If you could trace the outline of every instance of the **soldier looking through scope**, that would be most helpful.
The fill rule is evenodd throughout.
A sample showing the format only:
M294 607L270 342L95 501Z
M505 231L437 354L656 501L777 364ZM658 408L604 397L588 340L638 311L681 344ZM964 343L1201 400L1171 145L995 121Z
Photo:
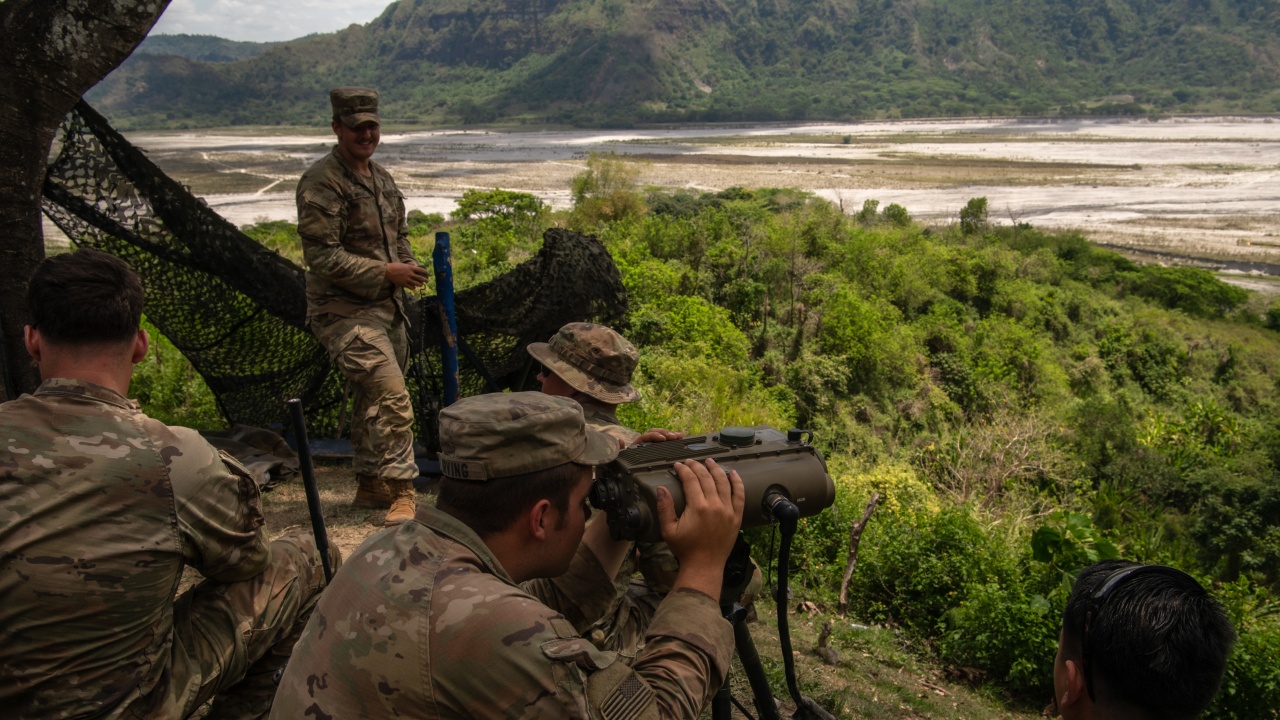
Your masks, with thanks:
M582 717L626 711L625 717L693 718L701 712L726 677L735 640L718 604L725 562L737 536L743 510L741 478L712 463L684 462L676 467L686 498L685 512L677 518L669 493L660 506L663 536L681 563L672 591L659 604L647 627L646 644L630 666L580 636L611 606L616 591L612 581L632 545L611 540L605 523L587 523L593 468L614 459L618 451L616 440L586 427L580 405L566 398L526 392L481 395L462 399L440 413L442 479L437 508L422 506L413 520L374 535L337 574L313 616L280 683L272 719L308 716L451 718L527 716ZM638 439L655 442L680 435L652 430Z

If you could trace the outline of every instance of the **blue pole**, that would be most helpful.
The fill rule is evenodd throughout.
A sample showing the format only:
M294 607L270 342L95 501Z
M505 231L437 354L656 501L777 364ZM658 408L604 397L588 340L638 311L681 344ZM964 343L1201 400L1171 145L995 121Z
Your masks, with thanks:
M441 315L442 339L442 366L443 374L444 406L450 405L458 400L459 390L459 374L457 332L451 254L450 235L446 232L437 232L435 236L435 244L432 256L433 262L437 296Z

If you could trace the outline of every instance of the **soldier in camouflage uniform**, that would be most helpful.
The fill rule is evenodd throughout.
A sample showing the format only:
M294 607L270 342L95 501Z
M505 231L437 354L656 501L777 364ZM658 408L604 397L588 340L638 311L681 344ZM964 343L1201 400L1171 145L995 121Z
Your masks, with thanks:
M429 273L414 260L408 240L404 198L388 171L370 159L380 140L377 92L368 88L334 88L330 93L337 147L305 172L297 186L298 227L307 267L308 324L356 393L351 432L358 486L355 507L389 508L384 523L391 526L413 518L415 499L412 482L419 474L413 455L413 411L404 378L408 346L402 288L418 288L429 280Z
M568 399L526 392L466 397L440 413L442 482L437 507L421 506L415 520L372 536L339 572L315 611L283 676L272 713L273 719L397 717L412 718L603 718L610 720L697 717L725 678L733 649L732 627L721 616L718 601L724 564L740 524L743 503L741 479L713 463L681 463L677 468L689 505L677 520L669 494L658 503L664 537L681 559L680 575L648 626L646 650L630 666L580 636L610 604L614 593L611 581L630 545L611 541L604 523L587 524L592 468L616 456L616 441L586 428L580 406ZM642 437L651 441L679 435L653 430Z
M34 324L25 328L27 349L39 366L43 382L35 393L0 405L0 433L5 449L0 462L0 715L25 718L185 718L212 699L212 716L265 717L274 691L273 675L284 663L324 583L318 554L309 533L295 532L268 544L256 483L238 462L214 449L194 431L149 419L126 396L133 365L147 355L148 336L138 327L144 296L139 279L123 261L96 251L84 250L47 259L32 277L28 297ZM207 580L176 599L174 595L186 564L200 571Z
M616 438L622 448L635 442L640 433L621 424L616 415L619 404L637 401L640 395L629 382L638 364L638 352L632 344L611 328L593 323L574 322L565 325L545 343L532 343L526 349L543 366L538 378L545 394L572 398L582 406L588 427ZM619 652L627 659L633 658L643 648L643 629L662 596L670 590L679 563L664 543L637 543L635 554L628 557L615 581L620 591L613 606L588 634L598 646ZM643 583L633 577L638 568L643 577Z

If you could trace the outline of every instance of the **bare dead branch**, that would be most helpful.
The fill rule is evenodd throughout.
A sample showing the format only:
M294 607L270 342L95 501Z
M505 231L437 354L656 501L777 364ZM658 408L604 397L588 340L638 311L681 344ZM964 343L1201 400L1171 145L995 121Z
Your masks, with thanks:
M846 612L848 604L848 588L856 563L861 536L880 499L879 492L874 492L860 520L852 525L850 533L850 550L839 593L838 612L843 616Z

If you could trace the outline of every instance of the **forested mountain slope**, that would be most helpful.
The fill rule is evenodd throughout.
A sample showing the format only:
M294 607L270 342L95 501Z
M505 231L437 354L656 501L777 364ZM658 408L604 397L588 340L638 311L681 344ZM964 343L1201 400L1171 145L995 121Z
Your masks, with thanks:
M254 57L230 63L206 63L173 55L137 54L90 94L90 100L124 127L324 122L324 89L337 84L372 84L384 91L386 117L405 122L477 123L504 120L593 124L703 120L843 119L953 115L1190 112L1272 112L1280 108L1280 5L1253 0L737 0L399 0L368 24L279 44Z

